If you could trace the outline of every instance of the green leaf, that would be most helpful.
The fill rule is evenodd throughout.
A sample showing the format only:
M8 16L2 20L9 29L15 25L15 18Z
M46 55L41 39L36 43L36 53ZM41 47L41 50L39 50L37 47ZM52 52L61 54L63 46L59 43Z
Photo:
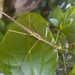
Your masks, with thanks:
M58 7L60 6L56 7L55 11L54 9L53 18L60 20L59 19L63 12L62 11L60 7Z
M4 37L4 36L0 31L0 42L2 42L2 41Z
M55 19L51 18L50 20L53 25L57 27L58 27L58 23L59 23L57 19Z
M66 26L61 30L65 35L68 40L68 41L73 42L75 42L75 24L74 26L72 25L68 26Z
M70 8L69 8L63 13L62 14L60 17L61 18L58 20L61 28L61 25L63 29L65 27L63 26L69 25L72 21L73 19L74 21L75 10L75 6L74 6Z
M71 75L75 75L75 66L74 64L72 71L68 74Z
M42 41L37 39L30 34L29 34L24 30L16 25L17 24L11 23L13 24L8 24L12 26L10 28L7 32L0 46L0 71L4 73L4 75L31 75L54 75L55 71L57 67L58 59L58 53L56 49L55 49L51 46ZM46 27L47 21L39 15L34 13L27 13L29 14L24 14L18 18L18 20L21 24L25 25L25 26L41 35L42 37L52 43L54 39L52 34L48 28Z
M71 12L69 12L69 16L67 17L73 17L75 14L75 6L74 6L68 10Z
M66 37L68 40L68 41L73 42L75 42L75 24L74 19L75 11L74 13L75 9L75 6L72 7L67 10L67 11L62 14L59 21L60 21L60 29L62 33L63 31L63 33Z
M0 21L0 30L3 30L5 28L5 24L3 20L1 18Z

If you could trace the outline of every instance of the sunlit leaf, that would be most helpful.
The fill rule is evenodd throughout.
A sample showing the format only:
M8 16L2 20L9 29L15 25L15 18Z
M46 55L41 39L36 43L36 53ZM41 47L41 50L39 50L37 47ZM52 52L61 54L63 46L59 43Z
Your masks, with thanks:
M71 75L75 75L75 66L74 64L72 71L68 74Z
M71 12L69 12L69 16L67 17L73 17L75 14L75 6L74 6L68 10Z

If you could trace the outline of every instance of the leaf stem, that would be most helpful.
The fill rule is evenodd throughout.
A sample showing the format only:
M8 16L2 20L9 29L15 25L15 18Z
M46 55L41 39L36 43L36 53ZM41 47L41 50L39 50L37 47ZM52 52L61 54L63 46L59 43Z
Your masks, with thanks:
M64 65L64 69L62 70L64 70L64 74L67 75L66 63L65 55L63 54L62 53Z

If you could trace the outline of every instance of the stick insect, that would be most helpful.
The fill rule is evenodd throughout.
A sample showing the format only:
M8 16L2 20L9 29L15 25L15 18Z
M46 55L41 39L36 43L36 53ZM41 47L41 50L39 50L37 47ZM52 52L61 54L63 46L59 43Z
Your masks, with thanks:
M63 50L66 51L64 50L65 47L57 46L58 45L53 44L43 38L38 33L37 29L36 29L36 27L35 28L36 29L37 33L24 26L18 22L16 20L7 15L6 13L2 12L1 13L13 21L13 22L16 23L19 27L23 28L26 31L31 35L37 39L36 43L31 47L31 49L28 51L27 55L24 58L20 66L20 70L24 62L26 60L29 54L29 55L36 44L38 43L40 40L46 43L47 44L59 50L58 51L60 51L61 52L61 50ZM58 34L56 39L56 43L58 39L58 36L59 36L59 31L58 31ZM72 52L70 51L67 52L75 54L75 53ZM30 25L30 18L29 18L29 25ZM75 44L75 43L72 43ZM35 26L35 25L34 25Z

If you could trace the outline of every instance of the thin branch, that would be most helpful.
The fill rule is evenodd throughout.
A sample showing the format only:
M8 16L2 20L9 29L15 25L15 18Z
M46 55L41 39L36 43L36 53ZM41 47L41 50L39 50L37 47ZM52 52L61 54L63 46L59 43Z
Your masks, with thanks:
M61 50L61 48L51 43L43 38L37 33L24 26L20 23L6 14L7 13L2 12L1 13L7 17L20 27L26 31L33 36L39 40L44 42L53 47L59 50Z
M62 70L64 70L64 74L67 75L67 71L66 64L66 59L64 54L62 54L63 58L64 65L64 69Z

